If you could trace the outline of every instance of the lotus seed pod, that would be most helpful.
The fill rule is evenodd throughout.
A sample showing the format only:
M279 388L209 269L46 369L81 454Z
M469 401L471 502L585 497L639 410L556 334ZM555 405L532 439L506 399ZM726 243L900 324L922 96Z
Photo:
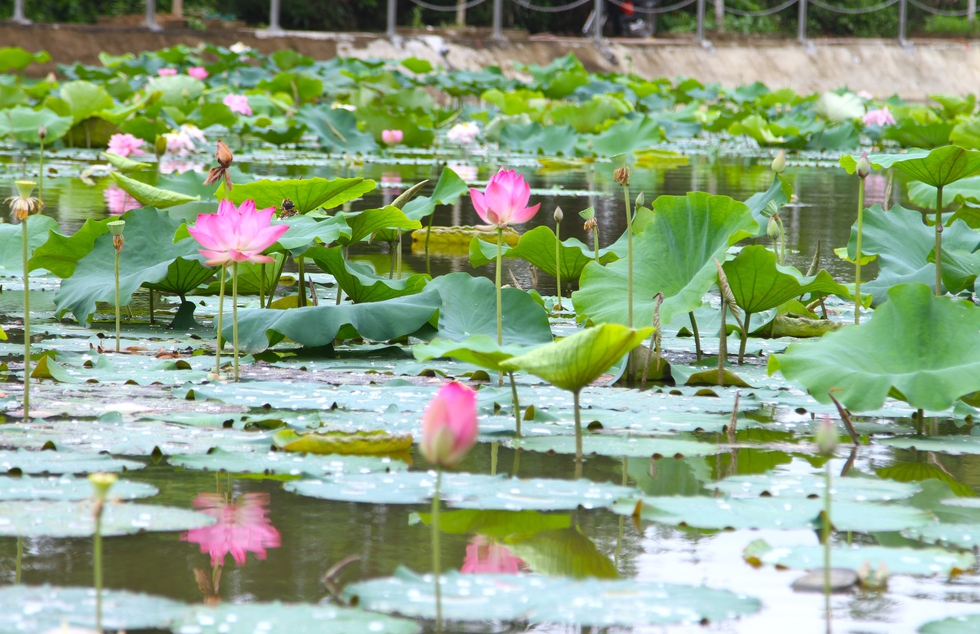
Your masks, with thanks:
M125 225L126 224L124 220L118 220L107 223L107 227L113 236L118 236L122 235Z
M23 181L17 180L15 184L20 198L26 199L30 198L34 188L37 184L33 181Z
M91 473L88 477L93 487L95 496L97 500L104 501L110 489L118 480L118 476L113 473Z

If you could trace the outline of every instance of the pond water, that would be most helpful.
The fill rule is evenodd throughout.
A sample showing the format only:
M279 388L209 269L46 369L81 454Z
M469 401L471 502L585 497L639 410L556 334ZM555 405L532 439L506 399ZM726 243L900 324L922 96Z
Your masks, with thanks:
M329 603L332 595L320 576L349 555L358 558L333 578L341 585L392 574L399 565L421 572L430 568L430 529L414 516L428 511L428 505L335 502L298 495L282 488L285 477L232 476L174 467L164 456L137 456L146 467L125 473L125 479L155 485L161 492L145 502L189 509L212 493L254 510L239 527L250 534L241 566L228 556L218 576L200 534L169 532L107 538L104 553L106 587L144 592L191 603L271 601ZM742 554L757 539L776 547L817 546L820 537L814 529L706 530L622 516L607 509L566 511L569 528L550 529L510 542L472 532L442 535L443 569L589 575L601 570L643 581L706 585L760 598L762 610L735 620L665 627L601 628L493 622L449 625L450 632L682 631L807 633L825 631L822 594L794 592L789 585L803 572L748 564ZM807 432L815 416L830 411L779 379L767 379L756 357L745 374L759 390L745 389L739 447L705 456L642 458L595 454L586 458L585 479L637 487L647 496L717 496L715 482L727 476L761 474L773 469L784 475L820 473L824 463L809 450ZM975 564L955 577L892 575L886 590L835 595L832 599L833 631L861 633L910 632L929 620L978 611L980 581ZM806 271L819 241L821 265L839 280L852 280L854 269L834 256L831 249L846 244L855 211L857 180L818 156L807 164L791 164L787 171L799 200L781 211L787 232L788 263ZM594 205L604 247L625 230L622 196L607 163L564 171L541 171L536 161L516 157L507 164L525 173L533 189L562 191L532 196L543 208L531 224L549 224L556 204L566 212L561 234L591 243L576 212ZM657 196L699 190L743 200L770 185L769 156L691 152L688 164L669 169L635 169L630 192L643 191L648 203ZM299 153L291 156L241 156L237 164L255 176L365 176L382 183L381 189L356 202L353 209L378 207L421 178L437 179L440 162L408 155L350 166ZM587 400L586 422L616 413L643 425L645 417L675 418L678 431L697 428L702 442L724 442L717 420L731 413L733 390L662 389L640 402L634 392L621 403L611 390ZM88 586L92 584L91 539L0 538L0 583L14 582L20 545L22 583ZM490 423L477 446L460 467L460 471L565 479L573 477L572 455L516 450L508 446L507 415L484 415ZM67 232L108 214L105 177L88 186L76 177L92 154L66 152L49 162L56 173L45 179L46 212ZM980 457L890 447L873 441L850 460L844 447L830 463L830 471L874 474L897 465L921 465L945 474L949 481L980 492ZM130 403L152 409L159 399L182 403L181 411L207 413L237 421L247 400L228 398L222 405L182 400L179 385L155 390L106 382L89 393L96 416L107 403ZM39 316L37 345L65 349L65 363L84 358L93 331L52 319L51 292L58 284L39 281L32 303ZM289 384L303 380L298 374L273 374L305 362L313 382L345 384L343 363L321 365L302 359L252 366L245 378ZM397 379L426 396L441 379L413 370L411 354L403 350L389 358L379 353L376 367L393 375L365 375L381 384ZM16 280L6 280L2 294L3 324L10 337L1 359L16 367L19 332L15 308L24 299ZM94 418L80 415L81 394L49 384L40 394L40 411L59 403L68 414L45 419L52 427L74 418L96 426ZM150 349L202 345L163 329L125 329L127 340ZM913 544L896 532L837 531L834 544ZM472 225L479 221L467 197L456 205L437 208L435 225ZM884 425L908 432L914 424L907 409L896 407L858 421L869 429ZM473 271L466 254L433 254L432 274L462 271L491 276L493 267ZM293 417L310 409L305 394L287 394L256 418ZM868 183L867 204L902 200L903 188L876 174ZM483 183L499 164L475 157L460 172L469 183ZM556 392L526 377L521 384L523 403L539 405ZM352 259L372 257L380 273L388 270L387 246L357 246ZM366 403L352 409L409 416L414 404ZM664 347L672 354L693 353L691 341L671 333ZM0 446L16 445L16 416L0 427ZM424 257L405 243L406 269L425 271ZM787 341L751 341L752 351L779 352ZM524 288L532 283L526 263L507 264ZM970 433L946 417L936 423L943 434ZM17 157L10 157L0 188L11 190ZM544 295L555 294L554 280L541 274L536 287ZM206 368L211 357L187 355L194 371ZM460 363L432 365L460 376ZM535 422L530 434L548 435L546 422ZM412 471L429 468L416 451ZM692 416L714 421L685 426ZM572 329L567 319L555 322L556 329ZM320 411L321 420L332 421L333 411ZM213 310L214 298L206 298L204 311Z

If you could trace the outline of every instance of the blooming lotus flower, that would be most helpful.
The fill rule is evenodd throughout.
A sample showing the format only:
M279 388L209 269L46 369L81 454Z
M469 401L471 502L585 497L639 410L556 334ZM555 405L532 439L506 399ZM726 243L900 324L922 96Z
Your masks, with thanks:
M267 516L268 494L258 493L244 494L233 503L226 503L222 496L212 493L202 493L195 498L193 505L200 511L217 519L217 524L203 528L191 530L181 536L182 541L199 544L202 552L211 554L212 566L223 565L227 554L231 553L237 565L244 565L248 552L254 552L259 559L266 559L266 549L277 548L282 544L280 535Z
M466 549L463 565L459 571L469 574L516 574L520 572L522 567L527 567L525 562L520 558L514 555L506 546L495 543L483 535L476 535L471 540Z
M187 69L187 74L192 77L199 80L205 80L209 75L208 71L203 67L191 67Z
M180 133L184 135L192 141L198 143L202 143L206 142L206 138L203 132L196 126L192 124L183 124L180 128Z
M180 174L186 172L198 172L205 171L205 165L197 161L185 159L177 159L172 158L168 159L161 159L158 165L158 170L161 175Z
M111 136L108 143L108 152L124 157L145 155L145 152L140 148L143 144L143 140L131 134L117 134Z
M381 136L384 143L388 145L395 145L402 142L404 135L402 130L396 130L383 130Z
M247 53L251 51L251 47L241 42L237 42L228 48L232 52L241 55Z
M475 123L469 122L456 124L452 127L447 134L447 140L463 145L468 145L474 142L479 133L479 128Z
M489 179L484 193L471 187L470 194L474 207L481 219L500 228L514 224L521 224L531 219L539 209L540 204L529 207L530 189L523 177L512 170L502 169Z
M889 111L887 107L881 109L869 110L863 118L862 121L865 125L876 125L880 126L893 125L897 122Z
M120 216L130 210L142 207L142 205L126 192L115 185L111 185L104 190L103 193L107 206L109 215L116 216Z
M158 76L163 77L170 76L174 76L177 74L177 70L173 68L162 68L157 71Z
M234 94L229 94L224 97L223 102L232 112L246 116L251 116L253 112L250 106L246 95Z
M857 96L861 98L869 101L874 99L873 95L867 91L862 90L857 92Z
M478 176L478 168L474 165L459 163L449 163L445 166L450 169L458 175L462 180L467 182L476 180Z
M426 460L440 467L454 468L461 461L476 441L478 428L476 402L476 394L471 388L456 382L451 382L444 385L430 402L423 416L421 450Z
M246 200L238 207L228 200L221 200L217 214L201 214L193 227L189 227L188 231L203 248L198 251L207 258L205 265L216 266L237 262L272 263L273 259L260 253L273 244L290 228L286 225L270 225L275 209L271 207L256 211L254 201Z

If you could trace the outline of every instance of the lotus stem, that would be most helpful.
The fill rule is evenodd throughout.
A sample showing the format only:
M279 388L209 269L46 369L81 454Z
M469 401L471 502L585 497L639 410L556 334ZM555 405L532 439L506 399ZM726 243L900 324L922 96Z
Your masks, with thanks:
M238 330L237 315L238 293L238 262L234 262L232 270L233 282L233 352L234 356L233 363L234 382L239 382L239 351Z
M434 211L429 216L426 232L424 248L426 270L426 274L431 276L430 263L430 253L429 248L430 236L433 223L433 219L435 214Z
M720 387L724 387L724 365L728 355L727 348L727 324L726 326L728 306L726 302L722 301L720 320L719 345L718 360L717 385Z
M396 266L395 242L389 242L390 252L389 279L394 279L395 270Z
M154 300L155 292L153 289L149 289L149 321L150 325L154 325L155 321Z
M744 359L747 342L750 330L750 325L752 313L746 311L743 324L744 324L740 345L739 352L738 364L741 365L744 363Z
M596 264L599 264L600 260L599 251L599 232L597 226L592 229L593 236L594 256Z
M221 268L219 290L219 305L217 317L217 332L216 355L215 378L220 378L221 359L222 337L223 308L225 288L225 283L227 264L223 264Z
M556 263L556 278L558 302L557 309L563 311L562 302L561 271L561 264L560 249L561 245L560 238L560 222L556 221L555 230L556 245L555 249Z
M115 310L115 352L120 353L120 341L121 321L119 276L120 260L120 255L121 249L116 248L114 258L114 288Z
M265 286L266 264L262 262L259 267L260 268L259 275L259 282L258 286L260 301L260 308L265 308Z
M623 188L627 219L628 280L627 289L628 299L627 326L632 329L633 327L633 247L632 224L632 211L628 185L623 184Z
M498 346L502 346L502 291L501 287L502 271L502 257L503 227L497 226L497 247L495 276L496 296L496 312L497 340ZM503 386L503 374L501 371L498 375L498 386Z
M702 351L698 328L696 319L693 311L689 313L690 321L692 328L693 335L695 340L696 352L696 360L698 361L702 360Z
M518 472L520 463L520 455L522 450L519 448L514 448L514 458L511 475L512 478L516 478L518 476Z
M400 280L402 275L402 236L400 228L396 233L397 237L396 246L396 279Z
M95 515L94 519L95 527L93 540L94 578L94 583L96 592L95 625L95 630L100 634L102 633L102 595L103 579L102 558L102 549L101 520L104 501L98 499L95 503Z
M857 226L856 259L855 264L855 324L860 324L860 313L862 305L861 296L861 271L862 249L863 217L863 210L865 183L865 178L859 179L858 207Z
M831 618L830 602L831 582L830 584L831 566L831 543L830 539L831 523L831 484L830 459L828 458L825 468L825 491L824 500L825 502L823 524L824 562L823 588L825 597L825 605L828 630L829 630Z
M621 554L621 549L624 533L625 516L621 515L620 514L614 564L618 571L619 567ZM627 472L628 466L628 457L624 456L623 455L621 471L622 471L621 482L622 486L626 487L628 480Z
M27 421L29 417L31 360L30 349L31 340L30 327L29 271L28 267L29 257L29 244L27 222L28 218L24 218L21 224L22 232L23 277L24 281L24 382L23 407L23 420Z
M777 213L776 219L780 229L780 233L779 248L780 249L779 260L780 265L785 266L785 257L786 253L785 246L785 232L784 225L781 219Z
M43 206L43 190L44 158L44 139L43 135L40 139L39 166L38 185L38 197L39 203Z
M297 307L306 307L305 274L305 258L301 256L297 258L298 273L299 277L298 284L298 290Z
M15 584L20 584L21 580L23 552L23 537L18 535L17 542L15 573Z
M436 632L442 632L442 627L441 589L440 580L440 530L439 526L440 500L440 489L442 473L442 469L438 466L432 501L431 521L430 523L432 535L432 560L436 610L436 621L435 626Z
M660 309L664 299L663 293L659 292L654 296L655 304L653 322L653 327L654 331L651 336L648 359L644 367L642 376L640 389L645 390L646 388L649 370L651 363L649 356L652 356L658 378L660 378L661 350L661 343L662 339L661 334Z
M937 186L937 196L935 224L936 237L935 254L936 278L935 294L938 296L942 294L942 274L941 265L942 233L943 229L942 220L942 212L943 206L942 202L943 198L943 185Z
M491 442L491 475L494 476L496 475L497 469L499 446L499 442Z
M583 450L580 405L580 390L574 390L573 395L575 430L576 457L575 474L575 478L578 479L582 477L582 470Z
M515 420L515 431L516 437L521 437L521 415L519 399L513 372L508 372L512 390L512 396Z

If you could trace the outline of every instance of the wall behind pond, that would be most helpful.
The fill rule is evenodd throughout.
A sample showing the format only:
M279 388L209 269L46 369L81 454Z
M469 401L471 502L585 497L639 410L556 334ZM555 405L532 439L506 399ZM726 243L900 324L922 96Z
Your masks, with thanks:
M773 88L790 87L802 93L848 87L883 97L895 94L907 99L925 100L930 94L980 92L980 48L966 41L946 40L918 41L904 49L893 40L814 40L807 47L788 40L721 42L704 48L691 41L673 39L612 41L600 52L589 40L511 35L508 44L496 44L478 30L459 35L407 34L395 43L371 34L294 32L275 36L251 29L233 29L202 32L179 28L156 33L139 28L93 25L48 25L18 26L0 23L0 46L21 46L31 51L47 50L56 62L97 64L100 50L115 54L153 50L181 43L193 46L205 40L226 46L240 41L267 53L280 48L292 48L320 60L338 55L381 58L418 57L453 67L475 69L496 63L511 74L514 62L543 64L572 51L590 71L633 71L645 77L693 77L703 82L718 82L727 87L760 81ZM30 69L34 75L56 70L54 63Z

